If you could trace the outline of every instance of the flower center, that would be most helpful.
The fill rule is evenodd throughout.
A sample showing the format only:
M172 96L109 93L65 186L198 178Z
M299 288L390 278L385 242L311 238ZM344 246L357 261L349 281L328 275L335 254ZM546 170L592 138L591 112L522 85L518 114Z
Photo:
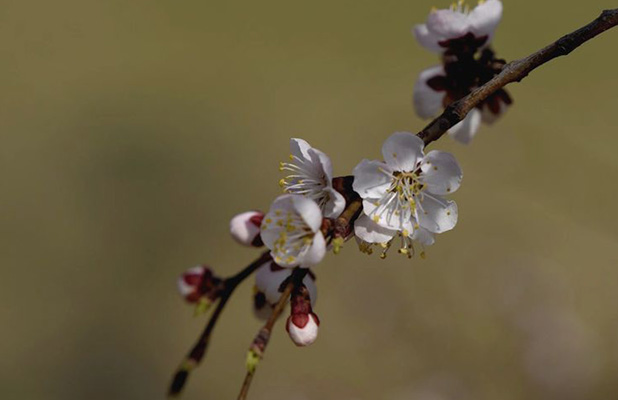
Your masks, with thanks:
M426 186L419 181L419 171L408 172L396 171L393 174L393 180L389 189L388 192L397 194L398 199L402 206L409 205L412 209L416 207L416 198Z
M329 198L323 190L328 185L326 175L321 171L317 167L307 160L291 155L290 156L291 162L280 162L279 171L287 171L291 174L279 181L279 184L283 189L285 193L296 194L302 195L312 199L322 208L328 202Z
M452 11L460 12L465 14L469 14L470 10L470 6L466 4L465 5L465 0L458 0L457 2L452 4L449 8ZM482 4L485 0L480 0L478 4Z
M263 229L275 229L279 231L278 237L274 244L275 262L279 263L283 261L289 264L295 262L297 257L307 249L312 244L315 234L300 216L294 213L281 210L275 210L273 219L267 218L264 222Z

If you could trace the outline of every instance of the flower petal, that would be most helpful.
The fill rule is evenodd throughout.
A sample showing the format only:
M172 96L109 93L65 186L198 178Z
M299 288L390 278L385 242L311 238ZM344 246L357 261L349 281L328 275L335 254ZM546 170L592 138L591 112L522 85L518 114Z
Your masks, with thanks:
M384 143L382 149L382 153L384 160L388 166L397 171L413 171L417 163L423 156L423 152L424 144L422 140L412 133L406 132L396 132L389 137Z
M318 231L322 224L322 213L318 205L312 200L308 198L298 195L291 195L294 209L300 216L314 233Z
M230 231L233 238L239 243L246 246L252 246L260 232L260 225L264 214L258 211L249 211L237 215L232 218L230 222Z
M310 160L310 157L308 152L311 147L308 142L302 139L298 138L290 138L290 148L292 155L296 156L296 157L305 159Z
M256 285L259 290L264 293L267 301L271 304L276 304L281 296L279 289L283 281L291 275L293 270L290 268L276 268L278 267L272 268L273 262L268 262L258 269L255 276Z
M359 194L362 198L366 198L370 197L375 198L379 198L389 189L392 179L392 170L385 164L381 162L373 160L372 161L364 159L353 170L354 179L353 184L353 190Z
M438 114L443 108L443 101L447 91L437 91L430 87L427 82L431 79L437 76L444 76L446 74L442 65L429 68L421 72L415 84L413 94L413 100L416 113L421 118L428 119Z
M386 243L394 237L397 231L385 228L372 221L371 218L363 214L355 221L354 228L355 235L362 240L368 243Z
M426 190L433 194L444 195L454 192L459 188L463 175L462 171L455 157L450 153L434 150L428 153L424 158L421 164L421 169L422 173L420 177L420 181L427 186Z
M415 230L414 231L411 237L412 239L413 240L425 246L430 246L434 244L435 242L435 238L433 234L427 230L421 227L420 227Z
M328 194L329 199L324 206L324 217L329 218L337 218L345 208L346 203L344 197L338 192L334 189L330 187L324 188L324 192Z
M449 135L459 142L463 144L469 144L477 132L480 126L481 120L481 112L475 108L469 112L467 116L460 122L454 126L448 131Z
M401 207L396 193L390 193L379 200L367 198L363 200L363 212L376 223L381 226L388 229L400 231L404 229L406 225L412 218L411 209L408 207Z
M494 34L495 30L501 19L502 15L503 7L500 0L488 0L481 4L480 4L472 10L468 17L470 29L475 36L478 37L488 36L489 40L486 42L489 43Z
M279 301L281 294L279 290L282 284L292 273L293 269L280 267L271 261L258 268L255 275L255 284L257 289L265 295L267 301L270 305L274 305ZM303 280L303 283L307 288L309 292L312 306L315 305L317 298L317 288L313 279L310 274L307 274Z
M280 237L281 233L284 228L283 225L277 224L277 220L281 219L281 217L289 212L296 214L297 212L294 206L293 199L297 197L301 198L302 196L288 194L279 196L272 203L268 213L267 213L262 221L260 235L264 244L271 250L275 248L275 243ZM273 258L275 255L273 252Z
M316 172L319 172L321 176L323 174L327 185L331 184L333 172L332 169L332 163L330 159L326 154L319 150L314 148L310 148L307 152L310 158L316 167Z
M418 220L420 227L427 229L430 233L442 233L453 229L457 222L458 216L458 211L456 203L453 201L446 200L436 195L430 195L425 192L418 206Z
M444 50L439 44L441 38L437 35L429 31L426 24L422 24L420 25L416 25L413 30L414 35L419 44L424 47L430 51L438 53Z
M306 253L301 256L300 265L298 265L302 268L309 268L321 262L325 255L326 251L326 244L325 239L321 231L318 231L313 238L313 241L311 246Z
M464 35L468 32L469 28L468 16L461 12L448 9L442 9L431 12L427 19L426 25L429 32L440 38L440 41L458 38Z

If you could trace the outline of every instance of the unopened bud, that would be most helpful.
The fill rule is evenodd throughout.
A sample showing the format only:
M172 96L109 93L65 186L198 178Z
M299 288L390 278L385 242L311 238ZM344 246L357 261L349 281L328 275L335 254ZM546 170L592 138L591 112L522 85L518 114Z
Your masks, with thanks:
M199 305L197 310L196 308L196 313L201 313L207 310L209 305L220 297L223 289L223 282L220 278L216 277L208 267L201 265L188 270L180 276L177 282L178 289L180 293L187 302Z
M307 346L311 344L316 340L318 335L319 319L315 313L312 312L308 314L302 314L290 315L286 323L286 329L293 342L298 346Z
M237 215L232 218L230 222L230 231L233 238L239 243L245 246L250 246L259 247L264 246L260 236L260 228L264 215L262 212L256 211L249 211Z
M298 346L307 346L313 343L317 338L319 325L320 321L316 314L312 312L311 302L308 289L302 285L296 288L292 294L291 303L291 313L286 322L286 329L293 342Z

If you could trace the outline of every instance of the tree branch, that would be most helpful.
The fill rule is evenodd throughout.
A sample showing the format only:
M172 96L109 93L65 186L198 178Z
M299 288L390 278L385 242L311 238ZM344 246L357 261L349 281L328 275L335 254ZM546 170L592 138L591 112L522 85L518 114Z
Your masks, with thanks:
M293 290L301 284L309 270L305 268L295 268L284 289L271 315L263 327L258 333L254 339L250 348L247 365L247 372L237 400L245 400L247 396L255 371L257 363L263 355L271 335L274 325L278 318L282 313Z
M238 273L224 281L224 290L217 306L200 337L174 374L168 393L171 398L179 395L183 389L190 373L204 358L209 343L210 337L223 310L227 302L232 295L237 286L262 265L271 259L270 252L266 251L257 259Z
M509 83L522 81L533 70L555 58L568 54L587 41L612 28L618 24L618 9L604 10L599 17L587 25L571 33L564 36L555 42L531 55L522 59L508 63L498 75L482 86L474 90L467 96L450 104L441 115L424 128L417 136L421 138L426 145L438 139L452 127L464 119L469 112L489 96Z

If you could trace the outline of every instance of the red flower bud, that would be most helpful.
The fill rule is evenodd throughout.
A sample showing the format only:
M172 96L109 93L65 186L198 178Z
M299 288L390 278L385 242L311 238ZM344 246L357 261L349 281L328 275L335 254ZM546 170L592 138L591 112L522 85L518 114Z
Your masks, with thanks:
M223 289L223 281L219 278L213 275L213 273L207 266L201 265L192 268L188 270L180 276L177 283L179 292L185 299L188 303L198 303L202 299L212 302L219 298Z
M259 247L264 246L260 236L260 228L264 215L262 212L256 211L249 211L237 215L232 218L230 222L230 231L233 238L239 243L245 246L250 246Z

